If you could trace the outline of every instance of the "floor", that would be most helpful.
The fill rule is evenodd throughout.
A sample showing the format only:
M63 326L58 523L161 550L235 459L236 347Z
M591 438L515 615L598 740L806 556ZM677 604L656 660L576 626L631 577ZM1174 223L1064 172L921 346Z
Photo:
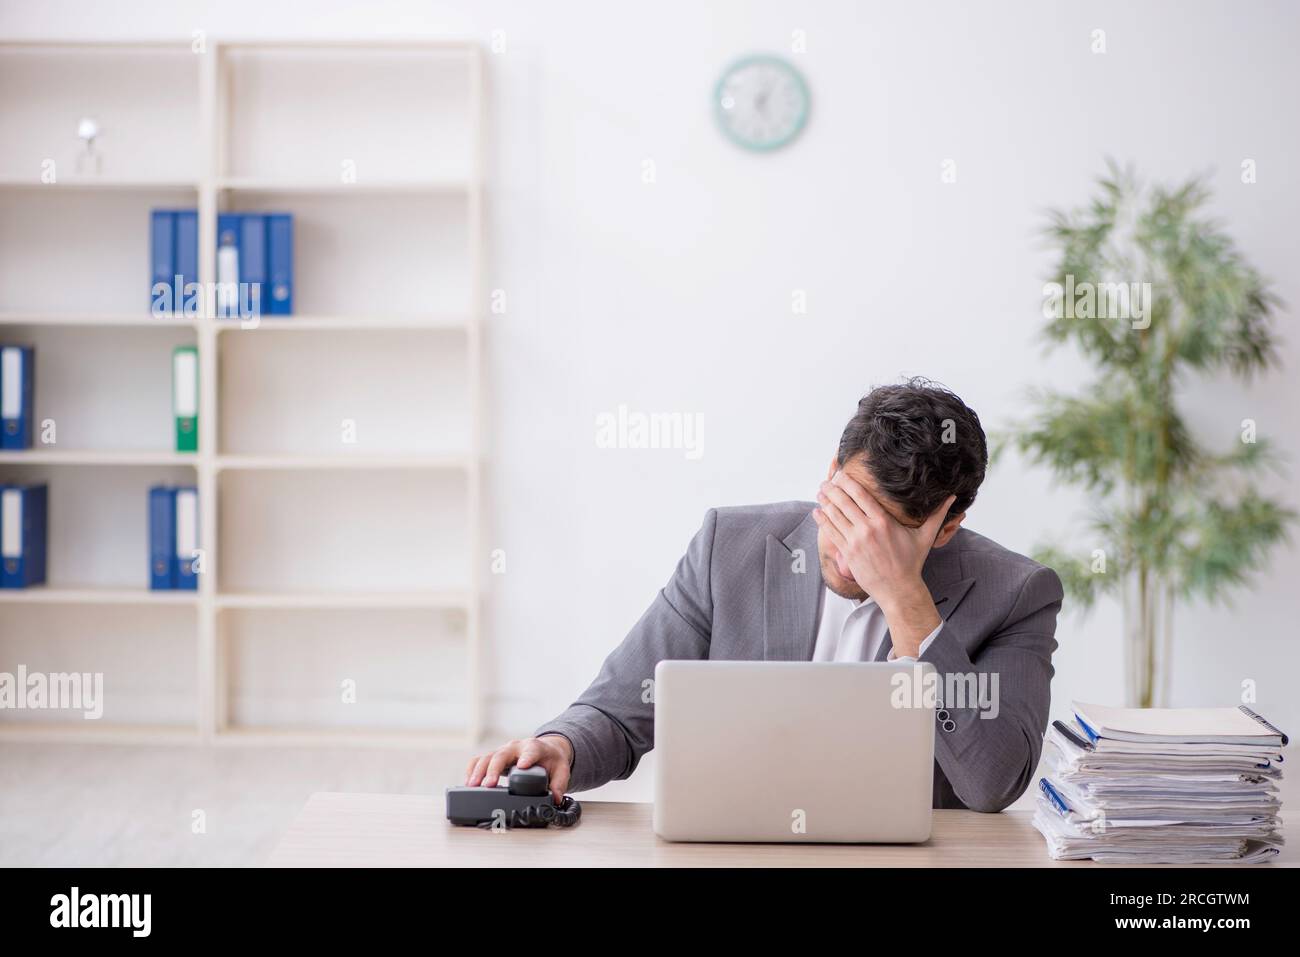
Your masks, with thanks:
M430 750L147 747L136 745L0 742L0 866L259 866L266 862L280 837L314 791L420 794L441 805L444 787L461 783L470 752L465 749ZM633 778L586 793L588 798L608 800L651 800L652 762L648 758Z
M458 783L468 757L464 751L432 751L161 747L28 743L0 743L0 866L256 866L265 862L281 835L312 792L326 790L424 794L439 802L445 785Z

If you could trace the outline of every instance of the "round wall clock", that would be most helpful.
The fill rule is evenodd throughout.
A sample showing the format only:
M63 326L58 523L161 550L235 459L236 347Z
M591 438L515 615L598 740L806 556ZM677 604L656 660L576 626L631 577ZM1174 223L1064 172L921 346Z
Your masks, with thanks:
M724 72L717 85L714 96L715 113L720 129L736 144L753 151L770 151L786 145L801 132L807 121L810 105L810 95L803 77L793 65L776 56L760 55L745 58L733 64Z

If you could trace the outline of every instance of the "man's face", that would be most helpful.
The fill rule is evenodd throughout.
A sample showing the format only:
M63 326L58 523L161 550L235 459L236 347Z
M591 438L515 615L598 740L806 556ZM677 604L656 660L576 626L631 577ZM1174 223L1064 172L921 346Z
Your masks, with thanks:
M825 531L819 529L818 538L819 563L825 584L834 593L842 597L858 601L868 597L865 591L858 585L844 560L835 547L829 542ZM925 523L909 517L896 502L883 495L862 459L859 455L838 468L863 487L882 507L895 520L908 527L918 527ZM833 462L828 478L835 474L837 467Z

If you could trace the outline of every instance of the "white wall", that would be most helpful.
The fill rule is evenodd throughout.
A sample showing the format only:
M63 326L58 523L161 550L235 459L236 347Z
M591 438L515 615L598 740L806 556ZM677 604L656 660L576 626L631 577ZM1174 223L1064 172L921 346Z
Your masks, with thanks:
M1019 413L1028 386L1084 384L1088 370L1068 354L1045 357L1037 340L1041 283L1052 259L1036 235L1047 207L1082 203L1108 155L1166 182L1209 171L1217 213L1286 302L1300 302L1293 225L1300 213L1300 144L1292 99L1300 78L1293 47L1300 16L1291 3L1045 3L663 2L647 5L558 2L145 2L127 5L52 0L0 8L2 36L185 37L198 27L223 37L443 34L482 39L504 30L506 51L488 57L494 158L490 184L491 287L506 290L508 314L490 319L490 547L505 549L507 573L491 580L488 677L495 723L514 734L525 731L570 701L663 583L708 506L810 496L857 397L872 384L919 372L952 386L995 428ZM1300 556L1287 548L1234 609L1185 609L1178 619L1174 704L1236 704L1242 679L1258 680L1260 709L1294 732L1300 728L1300 703L1284 682L1300 663L1293 632ZM750 50L788 51L793 29L806 31L808 52L792 56L810 81L814 105L810 127L793 148L767 157L743 154L713 129L708 96L724 64ZM1189 382L1184 402L1198 431L1226 448L1247 416L1282 447L1300 476L1298 338L1292 333L1282 350L1286 370L1252 386ZM1049 533L1068 536L1080 498L1052 488L1046 475L1008 462L990 473L970 525L1021 551ZM1060 712L1072 697L1114 702L1122 695L1118 612L1107 606L1087 620L1062 619L1053 702ZM594 417L618 408L705 415L704 457L688 462L681 452L598 450ZM1258 163L1258 183L1242 185L1238 165L1248 156ZM808 315L791 315L793 289L807 290ZM940 184L940 161L957 161L958 183ZM1092 29L1106 30L1107 53L1089 53ZM1278 479L1272 487L1297 507L1297 492ZM642 183L643 161L654 161L658 181Z

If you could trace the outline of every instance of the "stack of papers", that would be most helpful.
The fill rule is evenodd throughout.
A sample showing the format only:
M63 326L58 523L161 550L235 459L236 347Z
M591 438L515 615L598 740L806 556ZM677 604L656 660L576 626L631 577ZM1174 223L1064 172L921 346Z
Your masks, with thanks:
M1282 777L1280 749L1288 742L1287 736L1246 707L1206 709L1125 709L1073 702L1074 721L1052 723L1044 750L1045 775L1040 781L1034 825L1045 837L1051 858L1137 864L1256 863L1276 857L1282 844L1278 785Z

